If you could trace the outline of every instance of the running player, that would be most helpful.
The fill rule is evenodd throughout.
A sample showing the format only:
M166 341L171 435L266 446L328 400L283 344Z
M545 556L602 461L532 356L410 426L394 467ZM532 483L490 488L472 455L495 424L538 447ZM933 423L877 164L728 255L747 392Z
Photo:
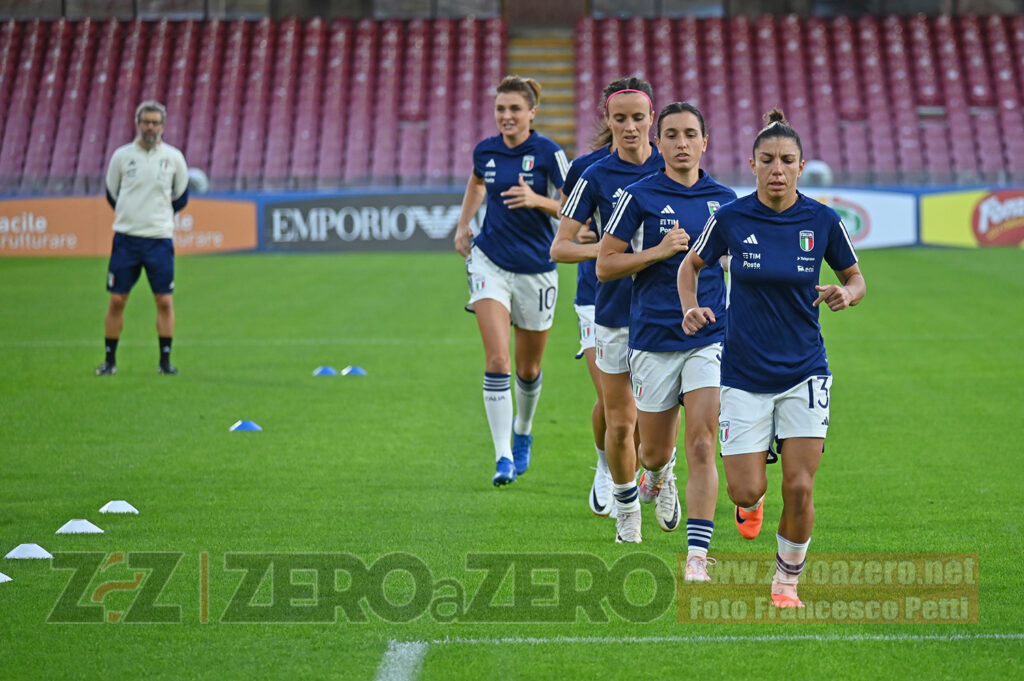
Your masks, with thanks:
M557 271L547 252L553 235L552 217L557 217L560 202L552 197L562 185L569 162L559 145L532 130L542 87L534 80L508 75L496 88L494 115L499 134L481 141L473 151L474 168L467 185L454 240L455 249L465 258L470 288L469 306L475 311L485 351L484 404L496 455L495 487L511 483L529 467L532 445L531 427L542 385L541 362L557 298ZM516 408L514 424L511 382L510 324L515 326ZM479 234L474 238L469 224L486 198L487 211Z
M580 345L576 358L584 358L596 395L596 401L592 409L591 418L597 461L594 477L588 500L591 511L596 515L605 517L616 514L612 496L612 480L608 468L605 450L605 429L604 406L598 370L596 366L594 306L595 291L598 283L594 269L594 260L582 260L577 267L577 283L574 307L577 313ZM562 190L562 206L584 171L593 164L607 157L614 150L611 129L603 122L595 138L594 150L573 160L567 173ZM596 243L597 233L591 222L579 231L575 237L576 243Z
M662 167L662 157L652 145L649 135L653 120L653 91L648 81L631 76L610 84L605 90L605 120L613 135L614 153L586 169L565 203L557 235L551 247L551 257L558 262L579 262L598 257L598 243L576 243L573 238L592 217L599 234L603 231L603 223L611 216L613 205L626 186ZM615 282L598 284L595 297L596 357L604 402L606 427L605 448L617 506L617 542L640 542L640 523L629 517L624 525L623 512L639 514L636 489L636 451L634 440L636 413L627 366L630 279L623 279Z
M805 562L814 519L813 484L829 423L831 377L818 317L821 302L835 312L860 303L866 290L852 243L837 212L797 192L797 180L804 166L801 140L777 108L766 114L767 125L756 135L750 166L756 178L756 192L721 208L709 221L679 268L677 288L684 313L683 330L691 336L718 319L716 311L698 300L698 271L728 253L730 275L729 312L721 366L721 410L719 430L728 494L736 506L736 521L742 537L756 538L762 524L768 450L775 439L779 442L783 475L782 486L783 507L777 533L777 568L770 592L776 607L804 607L797 595L797 583ZM841 285L819 285L822 260L834 270Z
M672 531L679 522L680 509L677 494L661 494L674 475L670 465L680 429L680 401L685 409L685 450L688 472L686 490L688 552L684 575L685 581L711 581L706 568L718 491L715 438L718 424L721 344L725 334L725 292L723 270L718 261L700 272L701 303L715 311L717 320L692 337L683 333L676 274L688 247L690 233L696 235L712 213L737 196L699 168L709 140L702 113L690 103L675 102L662 109L657 123L657 142L664 160L664 171L647 176L625 189L606 228L596 265L600 281L633 276L629 339L629 366L638 415L643 471L638 488L641 501L657 500L656 517L663 530Z

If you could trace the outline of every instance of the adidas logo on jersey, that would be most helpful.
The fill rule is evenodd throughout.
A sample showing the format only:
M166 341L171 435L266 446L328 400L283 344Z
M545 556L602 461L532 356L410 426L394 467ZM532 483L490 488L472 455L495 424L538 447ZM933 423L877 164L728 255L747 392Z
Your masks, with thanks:
M661 214L674 214L674 210L668 205L667 205L661 210Z
M747 238L743 240L743 243L747 244L758 245L758 242L755 235L751 233Z
M487 163L485 167L490 168L494 168L496 165L494 160L490 159Z
M613 200L617 200L623 193L623 192L622 188L617 188L613 195Z

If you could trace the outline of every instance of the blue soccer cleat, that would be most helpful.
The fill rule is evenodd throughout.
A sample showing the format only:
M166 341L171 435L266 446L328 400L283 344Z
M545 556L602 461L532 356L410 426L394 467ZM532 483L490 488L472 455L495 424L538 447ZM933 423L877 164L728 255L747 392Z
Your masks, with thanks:
M522 435L513 433L512 453L515 464L515 470L518 475L524 474L528 469L530 462L532 443L532 435Z
M494 486L501 486L514 482L517 476L513 462L506 457L502 457L497 460L496 467L496 472L492 479Z

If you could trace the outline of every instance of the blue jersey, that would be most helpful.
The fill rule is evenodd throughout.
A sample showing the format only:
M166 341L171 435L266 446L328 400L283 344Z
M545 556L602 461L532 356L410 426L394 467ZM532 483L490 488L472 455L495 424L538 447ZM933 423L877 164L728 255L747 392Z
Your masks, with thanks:
M577 286L574 304L580 306L595 305L595 293L598 282L596 277L595 260L585 260L578 263L577 270ZM610 154L610 145L579 157L573 160L567 173L562 190L568 196L572 191L584 170L596 162L601 160ZM597 228L591 223L591 228L597 235Z
M857 264L857 256L839 215L832 209L799 193L795 204L780 214L761 203L754 192L722 207L708 222L693 248L706 263L718 260L721 255L729 253L728 319L722 359L722 385L757 393L780 393L813 376L830 374L816 307L811 304L818 296L816 289L823 259L833 270L841 271Z
M625 187L643 177L659 170L663 165L663 160L657 149L653 149L650 157L642 166L623 161L615 151L586 169L566 201L562 211L564 215L584 224L592 217L599 235L603 235L603 224L611 215L613 207ZM598 282L595 297L595 322L606 327L628 327L631 281L628 277L610 282Z
M706 326L693 336L686 335L682 329L683 316L677 289L677 270L687 252L683 251L667 259L653 264L636 273L633 278L629 328L629 348L654 352L675 352L724 341L726 320L725 287L722 268L718 260L712 261L700 272L698 288L700 305L714 310L716 322ZM719 207L736 199L736 193L701 170L698 181L689 187L679 183L661 171L643 178L625 189L606 227L606 234L629 243L635 253L657 246L676 223L689 234L693 243L709 218Z
M484 180L486 189L486 212L482 227L474 242L492 261L505 270L517 273L539 273L554 270L556 266L548 254L555 233L550 215L539 209L518 208L513 210L506 207L501 193L518 184L521 176L536 194L549 197L562 186L569 162L561 148L549 139L532 131L526 141L512 149L507 146L500 135L485 139L476 146L473 153L474 175Z

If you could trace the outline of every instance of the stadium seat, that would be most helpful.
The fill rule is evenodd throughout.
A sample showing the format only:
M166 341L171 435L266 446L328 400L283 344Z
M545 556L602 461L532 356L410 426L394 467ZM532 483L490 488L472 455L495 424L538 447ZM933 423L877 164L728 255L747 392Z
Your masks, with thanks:
M249 22L236 18L227 27L223 57L219 66L220 87L213 93L216 99L215 120L212 130L212 146L208 174L212 188L229 189L234 187L240 132L242 126L243 100L245 96L247 55L249 40Z
M354 39L354 28L347 19L335 19L330 23L328 49L324 72L323 97L320 122L321 141L319 145L316 176L317 186L321 188L340 186L343 174L345 131L351 93L349 87L351 71L351 55Z
M289 174L296 188L308 189L315 187L318 148L320 140L321 108L324 89L324 75L327 51L327 24L323 19L314 17L308 21L303 30L295 118L295 128L290 170Z

